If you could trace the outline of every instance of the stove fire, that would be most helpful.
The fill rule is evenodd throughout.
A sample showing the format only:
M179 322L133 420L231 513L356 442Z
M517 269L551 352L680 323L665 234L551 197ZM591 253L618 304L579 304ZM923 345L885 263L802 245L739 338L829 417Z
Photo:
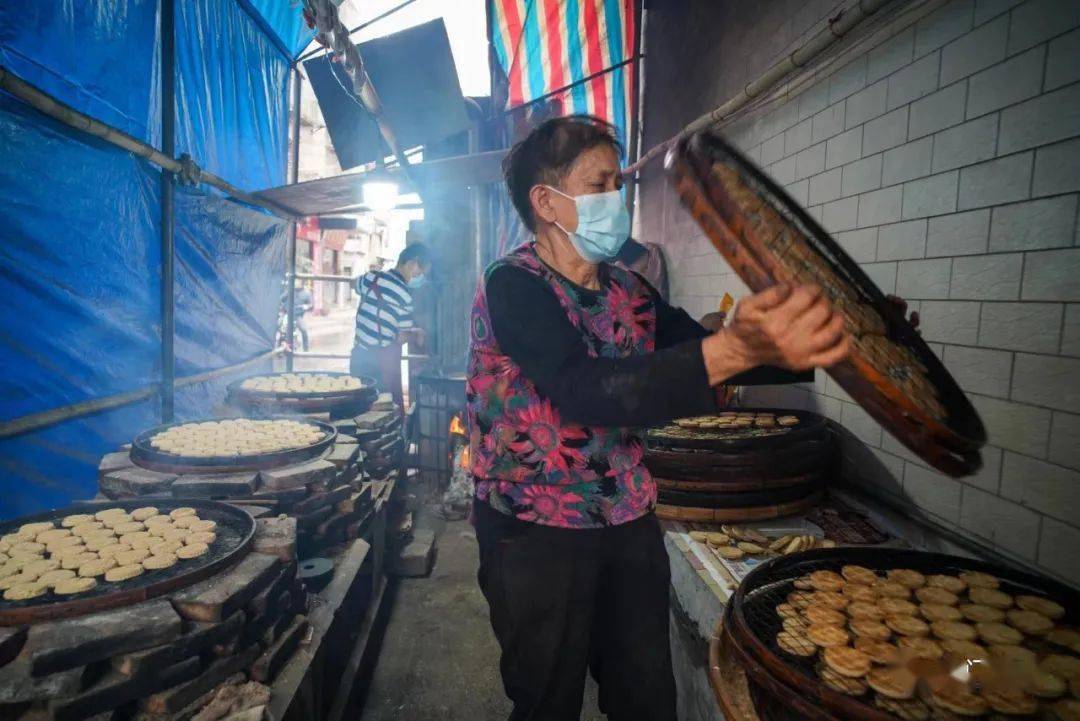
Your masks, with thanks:
M470 454L470 447L465 425L461 413L452 415L448 428L450 464L450 479L448 488L443 498L444 512L449 517L465 517L473 496L473 480L471 475Z
M449 434L454 437L455 435L464 437L467 435L465 426L459 413L452 416L449 427Z

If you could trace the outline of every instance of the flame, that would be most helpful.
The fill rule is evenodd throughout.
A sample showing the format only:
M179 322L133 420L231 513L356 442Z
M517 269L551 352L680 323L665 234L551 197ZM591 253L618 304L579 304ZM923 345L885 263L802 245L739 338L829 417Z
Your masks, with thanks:
M460 415L454 415L451 420L449 430L449 434L465 436L466 434L466 429L461 419Z
M462 469L468 471L470 468L470 446L464 446L459 457L459 464Z

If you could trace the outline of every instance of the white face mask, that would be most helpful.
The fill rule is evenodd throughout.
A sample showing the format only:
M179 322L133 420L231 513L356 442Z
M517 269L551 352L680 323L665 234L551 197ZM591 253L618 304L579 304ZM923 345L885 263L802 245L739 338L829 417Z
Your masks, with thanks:
M578 254L586 261L594 263L610 260L616 257L629 236L631 221L620 191L571 196L551 186L545 186L556 193L574 201L578 217L578 225L576 231L571 233L557 223L556 224L568 237Z

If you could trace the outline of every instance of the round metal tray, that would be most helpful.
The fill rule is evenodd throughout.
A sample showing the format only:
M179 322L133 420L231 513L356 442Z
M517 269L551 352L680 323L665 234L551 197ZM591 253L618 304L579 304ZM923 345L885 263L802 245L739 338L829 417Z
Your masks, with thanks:
M324 434L322 439L309 446L265 453L230 457L202 457L182 456L159 451L149 443L153 436L170 428L196 422L231 420L227 418L203 419L199 421L187 421L159 426L142 432L132 442L130 458L138 466L156 471L180 473L223 473L274 468L299 463L319 457L334 443L338 432L333 425L305 418L275 416L259 420L289 420L302 422L318 427Z
M199 558L179 561L170 568L146 572L132 579L118 582L107 582L100 578L96 587L84 593L62 597L51 594L23 601L7 601L0 598L0 626L18 625L80 615L138 603L196 583L221 571L239 561L251 546L255 528L254 519L243 510L217 501L190 499L144 499L138 500L77 503L69 507L26 516L0 524L0 535L13 532L24 524L43 521L60 522L65 516L84 513L91 514L104 509L117 507L129 510L152 505L164 513L179 507L194 507L201 518L217 522L216 537L208 552Z
M986 442L985 427L960 387L907 320L900 315L861 268L801 206L751 162L715 132L705 131L686 136L668 152L667 166L681 200L722 255L752 291L759 292L784 280L803 283L781 261L796 256L805 268L823 271L851 288L858 296L854 305L838 308L847 316L850 327L877 326L894 345L911 354L920 368L914 370L900 358L880 357L860 349L827 371L865 410L910 449L938 469L954 476L972 475L982 465L979 450ZM903 388L913 380L927 384L945 412L937 415L912 401L912 393Z
M651 429L646 434L646 450L683 449L693 449L713 451L720 453L736 453L743 459L750 458L743 451L757 449L775 450L778 446L785 448L794 444L826 438L828 430L826 419L821 415L807 411L775 408L739 408L737 412L771 413L777 416L790 415L798 417L800 422L796 426L765 428L752 428L728 430L706 429L684 429L673 424ZM744 460L747 464L753 460Z
M338 409L345 408L354 416L367 411L377 398L379 391L376 379L368 376L358 376L363 386L358 389L318 394L306 393L283 393L271 391L262 391L242 388L242 383L251 378L280 376L284 373L276 374L257 374L236 380L227 386L227 396L230 404L261 413L292 413L333 412ZM338 377L353 376L349 373L319 371L318 374Z

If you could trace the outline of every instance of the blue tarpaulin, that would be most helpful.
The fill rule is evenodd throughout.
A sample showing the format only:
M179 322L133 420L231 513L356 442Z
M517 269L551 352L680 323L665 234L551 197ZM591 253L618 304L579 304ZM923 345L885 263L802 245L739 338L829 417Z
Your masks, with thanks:
M160 171L140 158L53 121L0 92L0 340L0 421L160 383ZM176 5L176 151L189 153L198 165L249 191L285 183L289 60L311 41L298 4L289 0L177 0ZM160 48L158 0L8 0L0 4L0 65L78 110L160 148ZM175 194L176 373L180 377L236 363L271 349L285 260L286 222L202 188L177 187ZM157 397L0 441L0 520L94 495L99 457L159 421ZM225 379L177 389L177 418L210 416L222 401Z

